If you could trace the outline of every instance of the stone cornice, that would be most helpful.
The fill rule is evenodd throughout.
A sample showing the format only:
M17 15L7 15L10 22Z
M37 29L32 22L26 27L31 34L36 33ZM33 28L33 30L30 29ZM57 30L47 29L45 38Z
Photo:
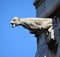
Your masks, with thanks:
M35 0L33 4L35 7L36 8L40 6L42 4L40 3L44 3L42 2L46 0Z

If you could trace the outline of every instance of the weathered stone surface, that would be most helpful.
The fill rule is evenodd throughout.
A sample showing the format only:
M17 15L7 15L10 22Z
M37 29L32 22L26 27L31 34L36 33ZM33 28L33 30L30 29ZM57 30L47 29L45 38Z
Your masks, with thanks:
M12 21L11 20L12 27L19 26L21 25L22 26L27 29L31 31L32 30L40 30L40 31L45 29L49 29L52 25L52 19L50 18L22 18L14 17Z
M14 17L13 20L10 21L12 25L12 27L16 27L16 26L22 26L30 31L30 33L35 34L35 36L37 37L37 51L35 57L40 57L41 56L41 57L56 57L57 56L57 57L60 56L59 53L60 52L60 49L59 50L60 46L59 45L60 45L60 41L59 41L60 40L59 38L55 38L55 35L57 35L57 33L55 34L54 32L56 32L56 30L55 29L58 29L56 28L56 25L53 25L52 18L18 18L18 17ZM59 39L59 40L58 39ZM59 44L58 44L59 43ZM58 48L58 49L57 48ZM58 54L57 53L58 53Z
M33 3L36 9L36 17L40 18L39 17L41 18L41 17L45 17L46 18L46 17L51 17L51 18L54 18L52 20L53 21L53 26L49 28L48 31L44 31L44 33L41 33L41 35L37 39L39 40L37 42L39 43L37 44L37 48L39 47L40 48L40 50L42 50L42 51L39 51L39 49L38 48L36 53L36 57L60 57L60 0L34 0L34 3ZM46 47L48 47L46 52L44 52L44 49L42 49L43 47L42 46L44 46L44 44L45 44L45 49L46 49ZM41 37L45 39L45 43L43 44L43 40L41 40ZM46 35L43 37L42 34ZM41 52L43 52L41 56ZM47 43L47 45L46 44ZM46 33L45 33L46 32ZM41 48L42 47L42 48Z
M34 3L35 7L37 8L36 11L36 16L39 17L46 17L50 15L58 6L59 5L60 7L60 0L35 0ZM43 1L43 2L42 3L42 1Z

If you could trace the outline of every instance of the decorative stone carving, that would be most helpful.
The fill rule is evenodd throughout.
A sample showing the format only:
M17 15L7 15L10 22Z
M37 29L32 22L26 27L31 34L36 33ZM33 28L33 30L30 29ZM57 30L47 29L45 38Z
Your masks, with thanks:
M40 38L44 38L42 37L46 38L46 41L44 45L42 46L46 45L44 46L48 45L48 48L49 54L54 53L50 56L55 56L58 45L56 40L54 36L54 32L52 19L50 18L22 18L14 17L10 22L12 25L12 27L21 26L22 26L30 31L30 33L35 34L35 35L37 38L37 44L38 48L37 51L39 51L36 56L37 57L37 55L39 57L40 57L40 54L39 56L38 55L40 51L39 52L40 42ZM46 57L48 54L46 55L42 55ZM43 52L42 50L41 52ZM44 35L44 36L43 37L43 35ZM43 40L43 42L44 42L44 41ZM46 49L45 48L45 50L46 50ZM46 53L45 52L45 54L46 54Z
M31 32L32 29L32 31L35 30L41 30L39 31L43 30L41 31L48 29L52 26L52 19L50 18L22 18L14 17L12 21L11 20L12 27L19 26L20 25L27 29Z

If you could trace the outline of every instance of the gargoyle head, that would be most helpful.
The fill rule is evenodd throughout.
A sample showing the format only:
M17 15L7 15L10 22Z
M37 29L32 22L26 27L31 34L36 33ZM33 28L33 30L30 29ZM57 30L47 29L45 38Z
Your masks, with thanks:
M18 17L14 17L10 22L12 25L12 27L18 26L20 23L20 19Z

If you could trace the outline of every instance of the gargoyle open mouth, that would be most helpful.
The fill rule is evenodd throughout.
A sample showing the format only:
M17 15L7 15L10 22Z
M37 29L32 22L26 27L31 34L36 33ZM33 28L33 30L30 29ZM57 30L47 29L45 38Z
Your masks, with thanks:
M13 28L15 27L15 24L11 23Z

